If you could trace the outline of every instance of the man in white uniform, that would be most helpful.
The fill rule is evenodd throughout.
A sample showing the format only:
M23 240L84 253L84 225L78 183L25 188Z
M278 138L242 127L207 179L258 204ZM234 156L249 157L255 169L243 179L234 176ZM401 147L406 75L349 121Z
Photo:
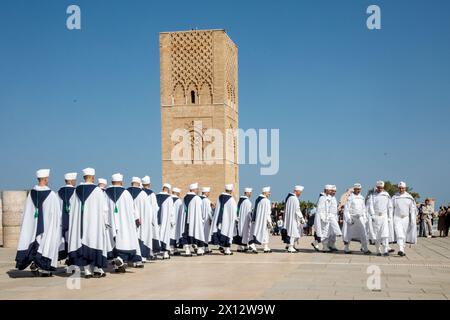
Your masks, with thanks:
M157 204L156 195L151 188L151 180L149 176L145 176L140 180L142 181L143 191L147 193L148 197L148 202L149 200L152 210L152 216L149 221L151 221L151 232L152 242L150 255L152 259L157 259L157 254L161 251L160 245L159 234L160 234L159 230L159 226L157 222L157 213L159 209Z
M62 234L61 243L59 251L59 260L63 260L68 257L68 253L67 249L68 243L69 216L70 210L70 204L74 195L76 185L77 173L73 172L74 173L66 173L64 177L65 182L65 186L60 188L58 192L61 208L61 220ZM66 265L68 262L66 260Z
M174 187L172 190L172 196L174 211L174 217L175 225L171 228L170 249L172 255L179 255L179 253L177 249L177 237L176 237L178 225L177 224L178 217L183 209L183 202L181 198L180 199L181 193L181 189Z
M16 269L23 270L30 266L31 272L35 275L45 277L52 276L52 271L56 270L58 262L58 253L61 237L61 216L60 205L57 194L48 188L49 169L41 169L36 172L38 183L31 191L28 195L25 205L15 261L16 261Z
M367 203L368 218L372 220L372 225L375 241L376 250L378 256L384 255L385 256L389 256L389 221L392 220L392 204L390 195L384 190L384 181L377 181L375 190L369 197Z
M301 234L301 230L302 226L305 222L303 215L300 208L299 198L304 189L304 186L295 186L293 192L289 193L285 201L285 206L284 221L283 228L281 232L283 242L288 245L287 252L292 253L298 252L295 247L295 242L300 238Z
M208 242L214 245L218 245L221 249L220 251L225 255L232 255L231 248L230 250L235 230L235 224L237 220L237 205L232 195L233 185L228 183L225 187L225 191L219 197L217 201Z
M351 253L349 247L350 241L356 241L361 243L361 248L365 255L372 254L368 248L368 239L366 227L367 225L367 214L364 197L360 194L362 187L360 183L354 183L353 192L349 197L344 208L344 216L343 235L345 247L343 251L347 254Z
M163 259L170 259L169 250L170 252L170 242L171 230L175 225L174 202L171 196L171 184L165 183L161 192L156 195L157 203L159 208L158 213L158 223L160 231L160 237L161 249L163 253Z
M331 185L330 193L329 196L331 197L330 208L330 222L333 226L330 230L330 234L328 242L328 249L332 252L337 252L338 250L336 247L336 241L337 237L342 235L341 230L340 231L338 220L339 220L338 211L338 203L336 197L336 193L337 189L336 185Z
M205 239L209 239L210 237L210 233L212 226L213 215L213 211L211 206L211 202L209 198L210 191L210 187L203 187L202 190L202 195L200 196L202 200L202 213L204 224L204 229ZM205 253L211 253L211 251L207 243L205 246Z
M417 209L415 199L406 191L406 183L401 181L398 185L399 192L392 197L393 212L394 226L395 238L399 247L398 256L405 256L405 243L414 244L417 242L417 225L416 227Z
M233 243L239 246L237 252L244 252L248 251L248 244L251 239L250 234L251 230L252 210L252 204L250 200L252 193L252 188L244 188L244 195L240 197L239 201L237 205L238 217L238 221L235 234L234 236Z
M269 248L270 230L272 229L271 208L271 204L269 199L270 193L270 187L264 187L262 190L262 194L259 195L255 202L255 207L252 214L252 221L250 247L250 253L257 253L256 245L264 245L264 253L272 253L271 249Z
M97 182L99 183L97 185L100 189L105 190L106 190L107 186L107 180L103 178L99 178Z

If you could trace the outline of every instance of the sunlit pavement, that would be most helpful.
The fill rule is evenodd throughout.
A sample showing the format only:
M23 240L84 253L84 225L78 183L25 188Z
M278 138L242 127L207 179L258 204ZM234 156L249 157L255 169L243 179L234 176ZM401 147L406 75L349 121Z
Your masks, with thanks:
M312 237L303 237L297 247L301 250L297 253L286 253L279 237L272 237L271 242L272 253L265 254L261 252L257 254L237 253L233 245L234 256L222 256L216 249L213 255L198 257L173 257L169 260L160 260L146 264L144 269L127 268L127 274L113 274L109 268L107 277L98 279L69 278L61 267L52 278L40 278L32 277L29 271L14 271L14 262L15 250L0 248L0 299L450 299L450 238L419 238L419 244L406 249L407 257L400 257L393 253L390 257L366 256L359 252L359 247L357 243L352 244L353 254L315 252L311 246ZM343 250L342 242L338 241L338 249Z

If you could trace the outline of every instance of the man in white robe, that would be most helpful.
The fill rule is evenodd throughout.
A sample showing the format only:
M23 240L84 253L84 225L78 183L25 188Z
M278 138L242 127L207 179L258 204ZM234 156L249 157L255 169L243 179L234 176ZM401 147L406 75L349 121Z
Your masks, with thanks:
M300 238L301 234L301 229L305 221L302 212L301 213L299 198L304 189L304 186L295 186L293 192L289 193L285 201L285 209L283 227L281 233L283 242L288 246L287 252L292 253L298 252L295 247L295 242Z
M34 275L45 277L52 276L52 271L56 270L58 262L58 254L61 237L61 216L60 205L57 194L48 188L48 184L50 169L41 169L36 172L38 183L31 191L28 195L25 205L15 261L16 261L16 269L23 270L30 266L30 269Z
M158 222L157 221L157 213L159 209L157 204L156 195L151 188L151 180L149 176L144 176L142 180L143 191L147 193L148 197L148 201L149 201L152 209L152 213L151 224L151 229L152 242L150 256L151 254L151 259L157 259L157 254L161 251L159 236L160 235Z
M130 264L134 267L139 268L143 268L142 258L136 229L137 225L133 199L131 195L123 186L123 175L118 173L111 176L112 185L106 189L108 213L108 220L110 227L110 236L113 241L113 250L112 255L114 259L114 270L119 273L124 273L126 264Z
M319 251L318 247L318 243L322 243L322 251L327 252L334 251L334 249L331 249L329 242L334 248L334 242L337 237L342 235L337 219L336 213L337 209L334 209L333 193L334 185L326 185L324 189L324 193L321 193L317 204L317 210L315 216L314 222L314 226L316 234L316 241L312 243L312 245L316 251Z
M344 223L343 228L344 252L347 254L351 253L349 246L351 241L356 241L361 243L361 249L365 255L372 254L368 248L368 243L369 241L367 231L367 212L365 204L365 198L361 194L362 185L358 183L354 183L353 192L349 197L344 208Z
M182 214L183 208L183 202L181 198L180 199L181 193L181 189L174 187L172 190L172 194L174 217L175 225L171 228L170 243L170 250L172 255L179 255L179 252L177 248L177 236L178 223L177 225L179 215Z
M100 189L105 190L106 190L107 186L107 180L103 178L99 178L97 182L99 183L97 185Z
M250 234L251 230L252 210L252 204L250 199L252 192L252 188L244 188L244 195L240 197L237 206L238 216L238 220L234 237L233 242L234 244L238 245L237 252L246 252L249 250L248 245L251 239Z
M237 205L235 200L232 196L233 185L228 183L225 187L225 192L220 195L217 200L210 233L209 235L208 242L214 245L218 245L223 250L219 250L225 255L232 255L231 249L230 249L235 231L235 227L237 220Z
M79 184L74 192L76 196L72 198L70 205L68 239L68 248L69 264L72 266L83 267L85 278L99 277L98 278L106 276L103 270L107 265L107 244L108 239L106 229L107 225L106 212L107 214L106 200L104 192L94 184L95 178L95 170L92 168L85 168L83 172L84 183Z
M209 239L210 237L210 233L212 226L213 215L213 211L211 206L211 202L209 198L210 191L210 187L203 187L201 191L202 191L202 195L200 196L202 200L202 215L204 223L204 229L205 239ZM211 253L211 250L209 248L208 244L206 244L204 250L205 250L205 254Z
M394 225L395 239L399 247L398 256L405 256L405 243L413 244L417 243L417 228L416 224L417 214L417 208L415 200L406 190L406 183L401 181L398 185L398 193L392 197L393 215Z
M60 202L61 212L61 221L62 233L61 244L59 250L59 260L65 260L68 256L68 247L67 249L68 241L69 218L70 208L70 204L74 195L76 184L77 173L68 173L64 174L65 186L59 189L58 194ZM68 263L68 261L65 262Z
M133 199L136 223L138 238L139 245L141 253L142 261L144 263L151 258L152 234L152 230L151 226L153 216L151 203L148 199L147 193L142 189L141 184L141 179L138 177L133 177L132 179L131 186L127 190L131 195Z
M271 249L269 248L270 230L272 229L271 204L269 199L270 193L270 187L264 187L262 190L262 194L259 195L255 202L255 207L252 214L251 239L249 242L250 246L250 253L257 253L256 245L263 245L264 249L263 253L272 253Z
M369 218L372 222L372 226L374 235L376 251L378 256L384 255L385 256L389 256L389 220L392 220L392 203L390 195L384 190L384 181L377 181L375 191L368 197L367 204L367 210Z
M338 203L336 197L336 193L337 189L336 185L331 185L331 187L329 195L331 197L330 206L330 224L331 228L329 230L330 233L328 241L328 247L329 251L333 252L337 252L338 250L336 247L336 238L342 235L339 225Z
M178 220L180 227L181 238L179 239L179 243L184 249L186 256L192 256L190 248L192 245L196 251L196 255L203 255L206 242L204 235L204 226L202 214L202 201L198 194L199 190L198 183L194 183L189 186L189 191L184 198L183 203L184 207L183 214L181 214Z
M160 233L160 238L161 250L163 254L163 259L170 259L169 250L170 252L170 244L171 230L175 225L174 204L173 200L171 196L171 184L165 183L161 192L156 195L157 203L159 208L158 213L158 222Z

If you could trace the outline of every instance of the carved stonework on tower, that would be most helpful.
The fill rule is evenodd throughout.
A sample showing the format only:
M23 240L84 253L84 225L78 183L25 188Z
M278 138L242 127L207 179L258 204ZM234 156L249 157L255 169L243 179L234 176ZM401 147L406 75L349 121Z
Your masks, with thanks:
M224 30L192 30L190 31L160 33L160 61L162 136L162 162L163 182L167 182L182 189L184 194L189 184L197 181L202 186L210 186L212 190L212 201L223 191L224 183L234 183L237 196L238 190L237 139L233 136L227 140L227 130L236 130L238 126L238 50L236 46ZM191 146L190 153L192 158L182 164L175 163L172 158L172 150L178 142L171 139L173 132L178 129L183 129L189 131ZM215 143L207 136L210 129L219 130L223 135L223 145L221 150L216 150L215 155L220 157L221 163L209 161L205 154L210 144Z

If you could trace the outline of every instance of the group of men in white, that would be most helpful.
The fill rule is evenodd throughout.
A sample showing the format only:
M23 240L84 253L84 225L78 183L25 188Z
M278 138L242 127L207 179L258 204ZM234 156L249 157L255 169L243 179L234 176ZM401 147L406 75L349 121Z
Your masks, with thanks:
M23 270L29 267L34 275L51 276L60 261L65 261L68 273L80 267L86 278L100 278L106 276L104 269L111 263L117 273L125 273L127 267L144 268L144 263L158 258L169 259L171 255L204 255L212 252L210 246L217 246L222 255L232 255L231 245L236 243L238 252L258 253L256 245L262 245L264 253L270 253L269 241L272 225L270 195L270 187L264 187L253 205L251 201L252 189L247 187L237 203L233 196L233 184L227 184L213 207L209 198L211 188L205 187L200 189L198 183L191 184L185 196L181 199L181 190L165 182L160 193L153 193L149 176L132 178L130 187L124 188L123 175L113 173L109 187L106 179L95 180L95 169L86 167L83 171L83 181L77 187L77 173L68 173L64 176L65 184L56 194L48 186L50 169L41 169L36 172L38 183L30 192L26 201L16 257L16 268ZM325 251L336 251L335 243L337 237L343 235L346 253L350 252L348 245L350 241L360 241L365 254L370 253L368 246L369 239L375 239L378 252L388 255L393 236L399 245L399 255L404 255L405 243L415 243L416 236L413 232L415 224L415 200L406 192L404 183L399 184L400 193L391 199L383 189L383 184L379 182L375 193L370 196L367 207L360 193L362 187L357 183L345 207L343 232L339 229L334 186L326 186L318 201L315 221L316 239L312 244L318 252L320 241ZM302 234L301 230L305 220L300 209L299 198L305 187L295 186L292 192L287 195L282 239L286 244L287 253L297 252L295 244Z

